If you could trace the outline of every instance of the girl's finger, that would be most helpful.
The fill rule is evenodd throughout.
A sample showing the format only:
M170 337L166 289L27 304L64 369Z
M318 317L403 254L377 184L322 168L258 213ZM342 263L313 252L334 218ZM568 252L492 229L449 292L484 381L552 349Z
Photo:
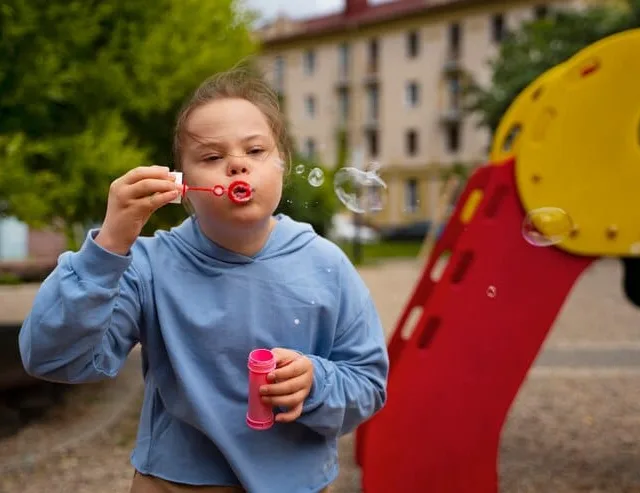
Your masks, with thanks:
M158 193L148 196L145 200L145 198L138 199L141 201L148 201L149 207L154 211L162 207L178 197L179 193L177 190L173 190L173 191Z
M267 385L261 387L260 392L262 395L269 396L290 395L302 390L306 387L306 377L303 375L284 381Z
M303 403L306 396L306 392L300 391L292 395L283 396L269 397L265 399L269 405L282 407L284 408L291 409Z
M133 199L147 197L156 193L163 193L178 190L178 185L173 181L165 179L158 179L150 178L141 180L127 187L126 192L123 189L123 196Z
M285 381L299 376L304 374L308 369L308 365L305 364L304 358L300 357L299 358L290 362L290 363L275 370L268 375L268 380L272 382L276 381L277 382Z
M142 166L132 169L123 176L123 182L127 184L133 184L142 180L151 178L155 179L174 180L168 167L158 166L152 165L154 166Z
M299 405L290 410L286 412L276 414L275 418L276 422L292 422L296 420L302 413L303 405L299 403Z

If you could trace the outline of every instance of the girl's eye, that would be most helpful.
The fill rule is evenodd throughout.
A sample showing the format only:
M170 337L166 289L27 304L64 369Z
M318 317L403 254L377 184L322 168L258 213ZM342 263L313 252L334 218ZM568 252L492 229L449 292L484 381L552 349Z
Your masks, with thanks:
M211 155L213 156L208 156L204 158L204 161L215 161L221 158L222 157L215 155Z
M264 152L265 151L261 148L254 148L249 151L249 154L254 154L252 155L259 154L260 154Z

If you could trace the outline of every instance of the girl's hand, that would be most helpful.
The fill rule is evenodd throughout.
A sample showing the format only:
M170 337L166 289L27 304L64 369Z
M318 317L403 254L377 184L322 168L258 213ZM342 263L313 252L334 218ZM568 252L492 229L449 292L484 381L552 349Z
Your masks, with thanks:
M281 348L275 348L271 350L276 358L276 369L268 375L268 381L273 383L261 387L260 391L266 404L287 408L288 412L278 413L275 418L277 422L293 422L301 415L304 402L311 390L313 382L313 364L308 358L295 351Z
M94 241L107 250L117 254L126 255L132 245L140 234L144 226L153 212L176 198L179 193L173 176L169 174L169 168L157 166L135 168L117 179L110 185L106 215L102 226Z

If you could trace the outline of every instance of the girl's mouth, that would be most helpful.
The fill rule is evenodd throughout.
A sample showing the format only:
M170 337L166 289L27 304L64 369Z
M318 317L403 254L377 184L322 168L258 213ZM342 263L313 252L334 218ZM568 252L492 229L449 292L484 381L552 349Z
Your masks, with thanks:
M234 181L229 185L227 194L229 198L233 203L240 204L245 203L251 200L253 194L253 190L250 185L246 182L242 181Z

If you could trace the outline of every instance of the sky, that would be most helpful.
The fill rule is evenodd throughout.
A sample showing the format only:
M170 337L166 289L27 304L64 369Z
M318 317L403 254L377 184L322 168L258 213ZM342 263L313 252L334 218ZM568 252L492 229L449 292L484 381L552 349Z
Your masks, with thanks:
M245 0L246 4L253 9L260 11L266 20L272 19L282 12L292 18L304 18L314 16L323 15L340 11L344 8L344 4L345 0ZM368 0L373 4L382 3L390 0Z
M251 8L257 10L262 13L265 19L271 19L282 13L294 18L301 18L327 14L334 12L339 11L343 8L344 0L245 0L245 3Z

